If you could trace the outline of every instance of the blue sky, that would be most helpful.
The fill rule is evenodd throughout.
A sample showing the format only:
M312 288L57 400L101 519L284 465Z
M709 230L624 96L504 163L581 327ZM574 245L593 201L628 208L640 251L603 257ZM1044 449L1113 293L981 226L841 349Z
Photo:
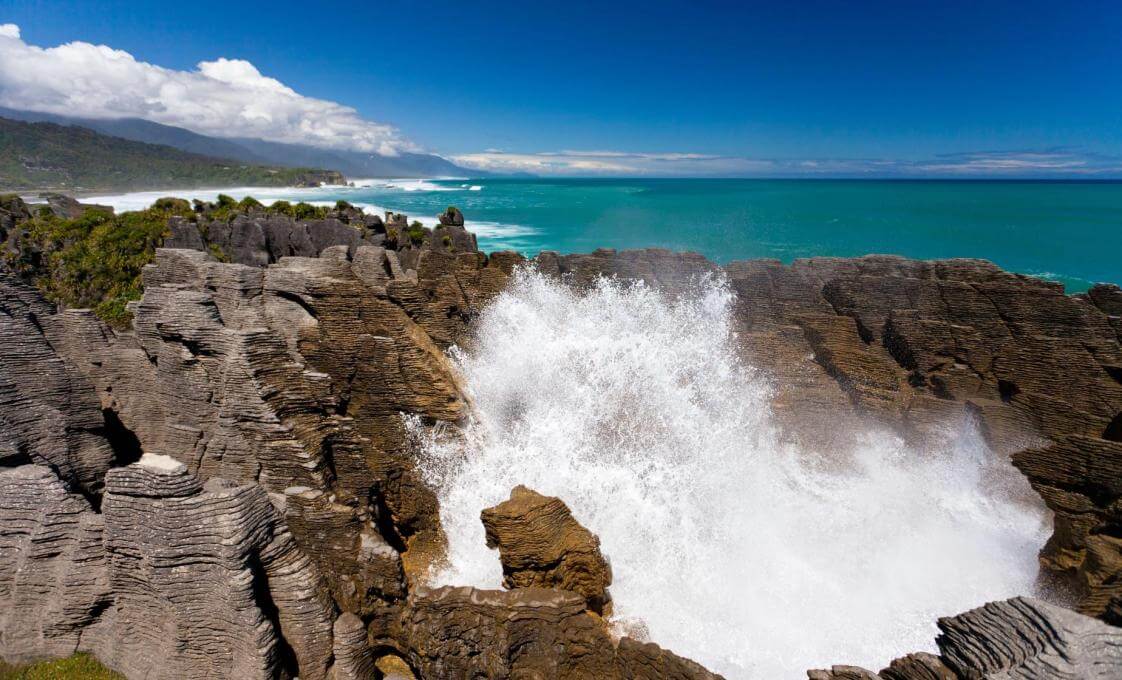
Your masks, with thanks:
M304 2L237 3L71 2L4 0L0 22L16 24L23 45L48 49L74 40L108 46L163 69L188 72L220 58L245 61L303 96L355 108L359 117L396 130L393 145L435 152L485 167L568 173L669 174L993 174L1118 175L1122 153L1122 3L987 2L605 3L380 2L315 4ZM214 121L192 127L213 134ZM37 96L10 86L9 95Z

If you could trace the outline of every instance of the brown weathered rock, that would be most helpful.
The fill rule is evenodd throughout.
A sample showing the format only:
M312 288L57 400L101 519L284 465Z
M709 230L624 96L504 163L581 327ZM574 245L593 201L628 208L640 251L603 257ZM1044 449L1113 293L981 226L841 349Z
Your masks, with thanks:
M378 677L372 651L367 642L366 628L361 619L353 614L345 613L336 619L334 626L334 680L373 680Z
M811 670L807 673L809 680L881 680L881 676L859 667L843 665L836 665L827 670Z
M655 646L624 639L614 646L603 619L587 610L585 600L575 593L537 588L525 588L506 592L447 587L413 594L399 617L397 638L405 641L407 658L420 677L455 678L459 677L580 679L589 678L708 680L719 678L698 665Z
M564 502L557 498L543 496L524 486L517 486L512 490L509 500L482 511L481 518L485 528L488 547L499 549L504 576L503 585L507 588L545 587L572 591L584 597L589 609L599 614L610 613L611 599L607 589L612 580L610 565L600 552L599 539L577 522Z
M1041 564L1050 570L1070 575L1074 580L1079 598L1078 610L1085 614L1102 618L1116 625L1122 625L1117 613L1122 603L1122 510L1122 443L1091 437L1074 435L1060 439L1054 444L1045 448L1029 449L1014 454L1013 463L1023 472L1054 514L1055 533L1041 552Z
M447 226L455 226L464 227L464 218L462 213L458 208L451 206L438 216L440 224Z

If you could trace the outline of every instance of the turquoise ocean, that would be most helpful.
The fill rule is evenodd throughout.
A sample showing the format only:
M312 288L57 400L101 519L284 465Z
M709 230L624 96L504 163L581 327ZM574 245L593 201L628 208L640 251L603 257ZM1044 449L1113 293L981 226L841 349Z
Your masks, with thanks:
M451 204L461 208L484 250L516 249L529 256L543 250L586 252L598 248L658 247L699 252L720 263L747 258L774 258L784 261L813 256L858 256L872 253L893 254L922 259L964 257L988 259L1006 269L1063 282L1069 292L1083 291L1094 282L1122 282L1122 182L1008 181L750 180L746 179L483 179L359 180L354 187L324 187L316 189L226 189L236 197L249 193L259 198L333 202L339 198L371 209L400 211L431 224L433 216ZM136 208L163 191L101 198L122 208ZM201 197L217 192L171 192Z

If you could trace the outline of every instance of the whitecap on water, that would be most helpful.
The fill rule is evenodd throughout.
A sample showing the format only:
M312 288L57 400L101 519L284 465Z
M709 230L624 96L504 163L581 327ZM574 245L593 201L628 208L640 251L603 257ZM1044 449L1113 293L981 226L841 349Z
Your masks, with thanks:
M847 662L877 669L902 652L933 649L935 619L996 599L1032 592L1037 552L1047 533L1041 512L996 495L991 489L994 460L968 426L940 452L921 455L890 435L868 432L846 469L809 464L820 454L784 444L769 411L769 382L737 353L730 314L734 294L718 281L702 282L695 293L671 302L649 287L603 280L584 295L531 271L522 271L477 320L471 351L451 350L473 406L471 421L453 437L409 424L421 450L423 472L439 493L442 519L450 540L448 563L432 577L433 582L499 588L502 576L497 553L486 548L479 511L503 500L517 483L566 500L580 522L599 535L615 576L612 586L616 621L642 620L654 641L733 678L804 678L806 669ZM1012 468L997 472L1021 484Z

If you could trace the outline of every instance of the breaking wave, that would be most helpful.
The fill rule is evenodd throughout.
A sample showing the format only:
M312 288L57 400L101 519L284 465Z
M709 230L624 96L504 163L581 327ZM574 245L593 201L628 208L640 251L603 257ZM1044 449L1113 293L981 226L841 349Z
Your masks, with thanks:
M804 678L806 669L847 662L877 669L902 652L932 649L935 617L956 613L987 601L1031 592L1037 568L1035 555L1047 534L1042 514L993 490L994 475L1019 484L1017 473L997 462L966 423L939 453L913 451L891 435L868 431L844 466L836 464L839 453L804 450L782 441L769 409L770 385L738 352L730 312L734 294L718 280L700 282L695 292L672 301L646 286L602 280L583 295L531 271L522 271L477 321L470 350L451 350L474 408L464 429L432 431L410 424L421 450L423 472L439 492L442 517L450 542L448 563L433 577L433 582L499 588L502 575L497 553L486 548L479 512L503 500L517 483L565 500L578 520L598 535L613 567L614 624L621 630L648 629L651 640L733 678Z

